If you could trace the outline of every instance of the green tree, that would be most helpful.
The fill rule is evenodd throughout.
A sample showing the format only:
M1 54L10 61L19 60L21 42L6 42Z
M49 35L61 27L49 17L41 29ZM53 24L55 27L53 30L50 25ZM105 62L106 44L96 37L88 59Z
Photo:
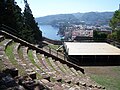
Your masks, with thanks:
M25 40L26 40L32 43L37 43L41 42L42 38L42 33L39 29L39 27L38 27L36 22L35 21L34 16L33 18L32 12L27 2L27 0L23 0L25 1L25 9L23 13L21 13L21 9L17 4L15 1L16 0L0 0L0 24L3 24L12 28L14 29L9 29L8 28L9 32L13 33L18 36Z
M118 10L116 11L115 12L112 18L113 19L111 19L109 24L113 30L114 30L119 27L120 27L120 11Z
M120 28L117 28L116 32L117 36L117 41L120 42Z
M110 39L117 40L117 34L118 33L114 32L113 33L108 35L107 38Z
M22 16L21 9L17 4L15 1L16 0L1 0L0 3L0 15L1 13L0 18L0 23L3 24L4 24L10 27L15 29L16 31L20 30L20 27L22 27L22 22L23 24L22 20Z
M111 19L109 24L113 31L114 32L110 35L112 36L109 36L110 38L116 40L120 42L120 10L119 10L115 11L115 12L112 18L113 19Z
M99 31L94 30L96 31L93 32L93 36L94 40L105 40L107 38L107 34Z
M93 35L94 40L97 40L99 38L98 31L94 30Z
M0 23L1 25L3 21L3 17L5 9L5 4L4 0L0 0Z
M28 31L28 35L26 35L30 38L32 39L30 39L31 41L29 42L35 43L39 43L42 39L42 33L39 29L38 25L35 21L34 16L33 18L32 12L30 8L28 2L27 4L27 0L24 0L25 4L25 8L23 13L24 21L25 24L28 30L26 31ZM32 35L34 37L31 37ZM27 34L27 33L26 32L26 34ZM30 37L29 36L30 34Z

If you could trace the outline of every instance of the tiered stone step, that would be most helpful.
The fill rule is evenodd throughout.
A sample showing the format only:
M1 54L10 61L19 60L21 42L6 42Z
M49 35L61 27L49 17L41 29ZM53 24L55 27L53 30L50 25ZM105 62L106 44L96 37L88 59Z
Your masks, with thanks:
M55 70L50 65L48 65L48 63L45 58L44 55L41 56L44 58L44 65L49 66L51 68L51 70L57 71ZM57 76L55 75L55 77L52 78L56 79L57 78L57 80L59 80L62 79L62 77L65 77L60 75L62 75L57 73ZM60 78L58 79L57 76ZM70 87L70 86L68 85ZM61 72L62 73L62 72ZM56 73L55 74L56 74ZM60 77L61 77L61 78ZM63 86L64 87L64 86Z
M77 83L79 81L79 77L76 76L71 70L70 73L63 66L59 61L55 61L56 65L59 66L59 67L68 78L64 78L65 79L65 82L68 82L68 83L73 83L74 80L74 83ZM72 73L71 75L70 73ZM74 74L74 75L73 74ZM76 82L75 82L76 81Z
M44 79L42 79L41 81L44 82L45 85L47 85L50 88L54 90L56 90L57 87L59 90L64 90L63 88L65 88L65 86L62 86L62 84L57 82L50 82ZM45 56L42 54L39 57L42 57L38 59L41 59L41 63L46 68L45 70L48 69L48 71L53 72L51 70L55 70L50 67L49 64L47 63ZM56 78L56 73L54 73L54 76L51 76ZM50 68L47 67L49 66ZM71 86L68 85L69 87ZM34 52L34 54L36 53ZM68 90L68 88L66 90ZM38 63L40 63L38 62ZM34 56L35 56L35 55ZM37 59L37 58L36 58ZM51 69L50 68L51 68Z
M70 82L71 80L71 78L69 74L68 75L58 67L58 66L54 60L51 59L53 58L49 58L50 64L51 62L52 68L53 66L58 73L59 73L58 76L61 77L62 80L66 82Z
M41 73L43 75L43 71L42 73L41 70L34 65L29 59L28 54L28 47L22 47L23 53L23 57L26 64L29 68L30 69L35 72L41 76ZM49 77L47 76L45 76L44 74L45 77Z
M66 64L65 66L68 68L69 72L73 74L73 76L77 76L75 78L71 76L72 77L69 77L69 73L66 74L65 71L66 73L65 68L63 72L60 68L61 67L62 69L62 66L59 65L63 65L58 61L54 61L51 57L50 63L51 62L52 65L56 70L57 71L59 72L58 76L59 76L64 80L67 82L71 81L76 82L76 81L80 83L78 85L80 89L82 87L87 88L91 88L92 87L93 88L90 83L90 85L87 84L86 86L86 81L85 80L87 79L84 80L80 78L84 78L82 77L78 77L80 76L78 72L73 68L69 68ZM39 63L41 68L41 66L45 68L42 69L49 72L51 72L51 69L47 67L49 66L46 60L44 55L42 53L41 58L41 60L40 60L36 57L36 53L37 52L33 51L34 60L39 66ZM52 88L53 88L55 83L49 82L45 85L47 85ZM61 85L61 88L64 88L64 86L62 87ZM26 52L27 54L27 49ZM70 86L69 84L68 87ZM30 63L29 61L28 63ZM52 70L54 70L53 68ZM73 87L75 87L74 85ZM25 53L24 54L25 56ZM79 79L76 79L77 78Z
M55 69L53 69L50 65L47 60L47 58L44 58L46 57L42 54L41 53L41 58L38 58L42 60L40 60L43 66L47 69L49 74L53 76L52 77L56 80L60 80L61 78L61 77ZM59 77L57 76L59 75Z
M76 71L74 68L70 68L66 65L63 66L66 68L68 72L72 73L74 73L75 74L77 78L78 78L80 79L76 81L72 80L74 82L79 85L85 86L88 87L93 87L97 88L97 85L99 89L100 87L103 88L105 88L101 86L95 82L90 79L91 78L87 76L82 74L80 71ZM71 72L71 71L72 71L73 72Z
M43 54L37 54L36 51L31 52L33 53L34 61L36 62L37 66L39 66L46 74L50 76L50 78L51 78L56 75L54 70L53 72L49 67L49 66L46 62L46 60Z
M69 68L69 72L64 66L65 65L59 62L60 61L55 61L59 67L60 68L62 69L60 70L64 71L62 72L71 76L76 76ZM66 65L65 63L66 67L69 67Z
M56 65L60 67L58 68L62 68L60 69L62 70L65 75L66 76L68 77L64 78L65 82L77 84L75 83L78 83L80 77L78 77L78 76L74 74L74 76L71 74L67 72L68 71L64 69L66 68L62 67L62 65L59 61L55 61ZM64 70L65 71L63 71L63 70ZM71 72L72 74L72 71Z
M47 69L55 74L56 74L56 71L48 64L47 59L48 58L45 58L44 54L41 54L41 58L42 62L43 63L46 68L47 66Z
M80 86L84 86L90 88L96 88L96 89L101 87L102 88L101 86L97 84L93 81L87 76L86 75L82 75L82 73L79 73L81 72L75 70L74 68L69 68L66 64L65 66L64 64L65 68L62 67L60 62L58 61L54 61L51 59L50 61L53 66L57 68L58 72L59 70L61 74L62 73L64 76L65 77L63 78L62 78L64 81L69 82L76 84ZM67 79L65 76L69 76L68 77ZM74 76L71 76L72 74ZM66 67L66 71L65 69ZM67 73L68 72L70 73ZM71 72L71 75L70 74Z
M37 55L39 56L36 56L38 60L40 65L42 68L46 73L50 73L50 72L49 68L48 68L43 60L44 60L44 56L40 54Z
M0 42L4 40L4 36L2 35L0 35Z
M42 65L37 57L36 51L34 50L32 50L32 54L34 59L34 61L38 68L39 68L43 73L47 70L43 68Z
M21 70L22 69L24 73L24 75L26 75L34 72L32 71L34 70L29 69L27 66L22 60L19 56L18 51L19 46L20 48L20 43L16 43L14 46L13 53L15 57L14 57L18 64Z
M0 47L0 59L2 60L5 67L6 68L10 68L8 69L13 68L14 68L14 67L10 61L9 60L9 59L5 53L5 52L7 45L9 45L12 41L12 39L6 39L2 41L1 40Z
M46 59L44 55L39 53L40 54L36 55L37 60L39 56L39 60L38 60L40 64L46 72L48 74L52 76L54 76L56 72L57 71L52 70L48 63L47 64ZM38 56L38 57L37 58L37 56Z
M28 74L35 75L31 73L36 73L42 76L42 78L38 81L53 90L97 90L104 89L99 85L94 82L87 76L83 74L79 71L76 71L73 67L69 67L65 64L63 64L59 61L54 60L50 57L47 57L42 54L38 53L38 55L37 56L36 50L32 50L31 49L34 60L32 62L28 56L28 47L22 46L20 46L20 43L15 43L14 46L13 50L14 58L20 67ZM0 58L4 63L4 65L7 65L7 68L14 68L14 67L11 62L10 62L8 57L6 56L5 51L6 47L13 41L10 39L6 39L3 41L1 41L5 38L2 36L0 36L1 43L0 44ZM19 47L20 48L22 48L23 58L21 58L18 52ZM56 81L52 82L46 79L49 77L56 79L54 80ZM57 80L60 80L61 78L61 81L60 82ZM37 57L40 56L39 58ZM60 79L58 79L59 77Z
M63 64L63 66L70 75L75 76L75 75L66 64Z
M63 74L63 72L60 71L59 73L61 72L61 74L58 74L59 78L61 74ZM47 62L44 63L46 66ZM68 87L70 87L70 85L67 85ZM44 61L47 61L44 59ZM65 76L63 76L63 79ZM60 69L58 68L57 70ZM52 70L54 70L53 68ZM63 86L65 88L65 86ZM52 64L55 65L55 64ZM54 67L55 68L55 66ZM70 80L70 78L69 79ZM69 89L67 88L67 89ZM46 63L46 64L45 63ZM49 65L48 65L49 66ZM50 67L51 68L51 67ZM64 74L65 75L65 74Z
M20 65L22 65L22 66L27 74L30 75L35 73L34 70L29 67L29 62L28 64L24 58L20 58L18 52L18 51L17 47L15 53L16 51L16 58ZM20 48L22 48L21 46ZM24 55L23 54L23 56L24 56Z

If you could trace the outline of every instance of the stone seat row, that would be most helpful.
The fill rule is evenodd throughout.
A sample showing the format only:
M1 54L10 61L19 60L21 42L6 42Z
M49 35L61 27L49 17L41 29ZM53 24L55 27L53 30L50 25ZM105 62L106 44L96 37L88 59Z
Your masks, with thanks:
M30 75L34 79L39 79L39 82L41 82L47 86L52 89L56 87L58 88L62 88L59 90L65 90L66 87L66 90L72 90L69 88L84 88L79 90L85 90L87 87L87 90L91 89L103 89L105 88L97 84L93 81L87 76L83 74L78 70L79 71L75 70L72 66L72 68L66 65L67 64L62 64L60 61L52 59L52 57L48 57L43 54L39 53L36 53L36 50L29 49L29 47L23 46L19 43L15 42L13 50L14 58L19 66L20 67L22 68L25 73L25 74ZM15 41L11 39L7 39L3 36L0 36L0 58L3 62L5 67L8 68L16 68L9 59L5 53L6 47L11 44L11 43ZM34 61L31 61L28 54L29 50L32 52L33 60ZM22 59L19 54L19 49L23 50L22 51ZM37 75L38 77L34 76ZM18 66L17 68L19 69ZM52 79L54 80L51 80Z

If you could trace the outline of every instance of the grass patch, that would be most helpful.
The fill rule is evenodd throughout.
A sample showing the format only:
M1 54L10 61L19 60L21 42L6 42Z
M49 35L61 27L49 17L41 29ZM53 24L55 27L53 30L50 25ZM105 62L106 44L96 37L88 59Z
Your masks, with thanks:
M49 59L47 57L46 59L47 63L53 68L53 70L57 71L56 70L52 65Z
M36 73L36 75L39 81L39 79L42 79L42 76L40 74Z
M22 75L26 74L25 73L25 69L24 71L23 68L19 66L19 65L15 59L14 56L13 51L15 43L14 41L13 43L10 44L12 45L8 45L5 51L5 52L9 59L12 64L19 70L19 74Z
M120 75L120 66L115 66L117 67L113 67L113 71L118 74Z
M5 49L6 54L13 65L17 66L17 63L15 59L14 58L13 50L15 43L13 42L12 44L7 46L6 51Z
M60 45L48 45L49 47L56 50L59 46Z
M97 66L99 67L82 67L84 68L86 72L91 78L92 79L97 82L97 83L106 87L106 90L120 90L120 66L103 66L105 67L101 66L103 67L99 66L101 67Z
M43 71L38 64L36 64L35 60L34 62L34 57L32 51L33 50L29 50L28 52L28 56L33 65L34 65L39 69L42 71Z
M98 83L99 84L105 86L107 90L120 90L120 66L110 66L112 67L107 67L101 68L103 67L97 68L99 67L95 68L88 69L90 68L87 69L92 71L89 72L89 75L91 78L92 79ZM96 71L97 70L99 71Z
M41 60L41 58L42 58L40 54L37 54L37 58L38 58L38 60ZM44 71L41 69L42 71ZM40 62L40 61L39 61ZM40 63L41 64L41 63Z
M32 50L29 50L28 52L28 56L31 62L35 65L36 64L34 60L33 53L32 55Z
M113 77L102 75L91 75L91 78L99 84L105 86L107 90L120 90L120 78L118 77Z
M57 65L60 70L64 73L65 73L65 72L62 67L61 67L58 65Z

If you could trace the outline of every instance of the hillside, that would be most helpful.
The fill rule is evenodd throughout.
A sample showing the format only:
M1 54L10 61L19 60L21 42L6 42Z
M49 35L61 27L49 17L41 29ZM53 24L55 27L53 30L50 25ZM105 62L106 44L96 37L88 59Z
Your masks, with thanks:
M102 25L110 23L109 22L109 21L112 17L114 13L112 12L90 12L88 13L77 13L73 14L75 17L81 21L85 21L85 23L90 24L94 24L92 25L97 24L101 24L99 25L103 24Z
M50 25L60 22L68 22L73 23L78 22L85 21L86 24L95 25L97 24L102 25L106 25L110 22L109 21L112 17L114 13L115 12L90 12L86 13L78 13L66 14L62 14L52 15L41 17L36 18L36 21L40 24L50 24Z
M57 15L52 15L41 17L36 18L36 21L40 24L51 24L57 22L62 22L63 20L63 22L67 21L68 22L73 20L77 20L77 18L72 14L59 14Z

